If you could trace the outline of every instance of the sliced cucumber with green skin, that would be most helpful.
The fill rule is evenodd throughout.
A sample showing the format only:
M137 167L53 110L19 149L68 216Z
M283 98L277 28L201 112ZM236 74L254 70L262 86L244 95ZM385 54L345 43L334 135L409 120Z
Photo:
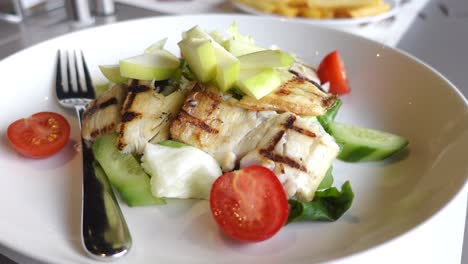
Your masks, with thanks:
M324 115L318 116L317 115L317 119L323 127L328 133L330 133L329 124L330 122L334 121L335 118L338 112L338 111L343 103L342 102L340 99L337 99L335 104L332 108L328 109L326 113Z
M116 146L116 135L104 135L96 140L93 145L93 152L96 159L107 175L113 187L117 189L123 201L130 206L156 205L165 203L164 199L156 197L151 193L150 176L145 173L137 159L131 154L121 153Z
M341 150L338 156L338 159L349 162L368 161L377 161L382 160L401 150L408 145L408 140L400 136L386 132L365 128L355 126L347 124L335 122L329 122L328 126L330 133L341 147Z

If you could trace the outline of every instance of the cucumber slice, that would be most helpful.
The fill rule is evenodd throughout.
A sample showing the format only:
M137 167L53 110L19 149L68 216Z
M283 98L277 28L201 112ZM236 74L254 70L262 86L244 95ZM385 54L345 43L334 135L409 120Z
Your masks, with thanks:
M338 159L349 162L368 161L377 161L382 160L401 150L408 145L408 140L400 136L386 132L335 122L329 122L328 126L330 133L341 146L342 148L338 156Z
M131 206L154 205L165 203L164 199L153 196L151 192L150 177L145 173L137 159L133 155L120 152L115 145L116 139L116 135L106 135L97 139L93 145L93 152L97 160L107 175L112 186L116 188L124 202Z
M317 115L317 119L323 127L328 133L330 133L329 124L331 122L333 122L342 104L342 101L339 99L338 98L335 104L332 108L328 109L326 113L324 115L318 116Z

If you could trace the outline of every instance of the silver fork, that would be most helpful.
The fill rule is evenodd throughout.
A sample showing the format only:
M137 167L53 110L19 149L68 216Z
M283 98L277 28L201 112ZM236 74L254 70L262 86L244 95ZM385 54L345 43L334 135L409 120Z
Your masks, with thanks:
M126 222L110 185L109 181L105 175L95 170L95 163L93 153L91 149L82 138L83 177L82 188L82 204L81 233L82 243L86 252L93 258L104 261L115 259L124 255L130 250L132 242ZM65 70L66 79L62 77L62 53L59 49L57 56L56 75L56 94L59 102L63 107L75 109L81 126L83 112L86 106L95 96L94 90L88 69L82 51L79 59L76 52L73 52L73 60L70 60L69 52L65 52ZM81 60L82 74L83 72L85 87L81 83L82 80L79 68L80 65L79 60Z

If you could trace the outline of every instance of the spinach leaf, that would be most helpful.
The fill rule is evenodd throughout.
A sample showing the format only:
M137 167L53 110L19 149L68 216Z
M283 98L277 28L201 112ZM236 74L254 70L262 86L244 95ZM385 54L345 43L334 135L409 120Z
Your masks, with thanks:
M334 187L321 191L317 191L313 200L309 202L302 202L295 200L289 200L290 207L290 211L287 224L288 223L299 221L334 221L340 218L351 206L354 196L350 183L347 181L342 186L340 191Z

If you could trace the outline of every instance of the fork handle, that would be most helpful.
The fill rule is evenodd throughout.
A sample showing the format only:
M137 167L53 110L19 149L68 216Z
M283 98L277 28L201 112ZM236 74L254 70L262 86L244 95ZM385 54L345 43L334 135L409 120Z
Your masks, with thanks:
M92 150L82 138L83 177L82 196L82 218L81 227L82 241L85 251L92 257L97 260L106 261L118 258L124 255L130 250L132 242L129 230L108 179L101 168L97 167ZM82 122L82 116L85 106L75 106L79 119L80 127Z

